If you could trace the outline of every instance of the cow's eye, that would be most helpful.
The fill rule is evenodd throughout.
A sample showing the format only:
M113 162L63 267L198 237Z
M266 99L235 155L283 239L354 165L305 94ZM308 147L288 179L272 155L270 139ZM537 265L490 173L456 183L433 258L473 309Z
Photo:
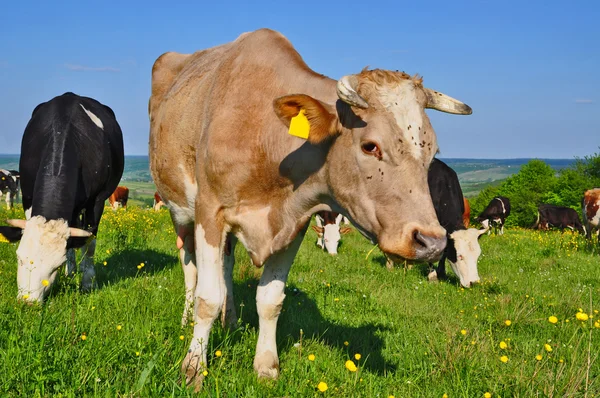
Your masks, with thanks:
M370 141L366 141L361 144L361 148L364 153L368 155L372 155L378 158L379 159L381 159L381 151L379 147L375 142Z

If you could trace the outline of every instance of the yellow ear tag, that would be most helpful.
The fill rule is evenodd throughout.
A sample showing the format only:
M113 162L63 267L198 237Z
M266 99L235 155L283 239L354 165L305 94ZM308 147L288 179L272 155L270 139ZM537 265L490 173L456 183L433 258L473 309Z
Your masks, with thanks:
M0 243L9 243L9 242L5 237L4 235L0 233Z
M305 110L303 108L299 113L299 114L293 117L290 122L289 130L289 134L295 136L305 139L308 139L309 135L310 128L310 124L305 114Z

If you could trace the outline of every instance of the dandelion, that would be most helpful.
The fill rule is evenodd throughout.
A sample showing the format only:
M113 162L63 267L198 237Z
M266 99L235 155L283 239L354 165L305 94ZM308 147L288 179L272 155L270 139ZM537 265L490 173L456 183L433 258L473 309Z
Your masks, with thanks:
M448 398L448 396L445 392L442 396L442 398Z
M23 298L23 299L27 300L29 298L29 294L26 294L22 296Z
M136 356L140 356L140 352L138 351L136 351L135 354Z
M104 261L103 264L105 266L107 266L107 261Z
M563 363L564 361L564 360L562 357L560 360L559 358L559 363Z
M217 357L221 357L222 355L222 351L218 350L215 352L215 356Z
M361 354L357 353L354 355L354 357L357 361L361 359Z
M206 370L204 370L202 374L204 374L202 375L206 377L208 375L208 371Z
M541 356L543 355L540 354L536 355L535 359L538 361L541 361L543 357Z
M117 325L116 328L116 329L120 331L122 328L122 326L121 325Z
M505 322L504 322L506 326L510 326L512 324L511 320L507 320L509 319L505 320Z
M585 313L581 311L579 311L576 315L577 320L583 321L587 321L589 318L588 314Z
M467 331L464 329L463 328L460 332L463 336L467 334Z
M549 322L553 324L555 324L559 321L558 320L556 316L550 316L548 319Z
M600 328L600 321L596 321L594 324L594 327L599 328Z
M357 370L357 368L355 364L352 360L347 360L345 363L345 368L352 372L356 372Z
M350 345L349 344L349 342L348 341L344 341L343 345L344 344L346 346Z
M317 389L321 392L325 392L328 388L327 384L326 383L321 381L317 386Z
M508 358L507 356L501 356L500 359L501 362L506 363L507 363L509 359Z
M49 281L44 279L43 281L42 279L42 285L46 287L47 286L49 285Z
M388 398L395 398L394 395L389 395Z
M504 349L503 350L507 348L507 343L503 341L502 340L499 344L500 349Z
M484 398L491 398L492 396L492 394L488 392L485 392L484 394Z
M316 357L314 354L310 354L309 356L308 354L308 360L311 361L315 361Z
M551 352L552 351L552 347L548 344L544 344L544 347L547 352Z
M184 340L184 335L180 335L179 338L180 340Z
M82 341L85 341L87 338L88 337L84 334L82 334L81 337L80 337Z
M336 302L339 302L339 298L334 298L335 303Z

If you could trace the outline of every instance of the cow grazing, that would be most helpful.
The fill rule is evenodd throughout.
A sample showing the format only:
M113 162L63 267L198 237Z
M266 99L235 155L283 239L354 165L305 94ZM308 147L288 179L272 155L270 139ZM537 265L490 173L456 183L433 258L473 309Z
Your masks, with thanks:
M468 228L470 224L470 205L468 199L465 197L463 197L464 212L463 213L463 224L465 228Z
M479 282L479 277L477 264L481 251L478 240L481 235L486 232L487 228L479 230L472 228L466 229L464 222L465 209L464 204L464 199L457 175L454 170L436 157L429 167L428 182L431 196L439 223L447 230L447 245L436 269L432 269L434 265L430 263L431 270L428 277L432 281L446 277L445 264L447 258L453 271L459 279L462 287L469 287L474 283Z
M122 208L126 209L129 196L129 189L124 186L118 186L115 190L110 196L108 200L111 207L115 212L118 208Z
M341 235L351 232L351 228L347 227L339 227L343 220L343 215L337 212L323 211L319 211L315 216L316 225L312 226L313 230L317 233L317 245L331 255L337 255L338 246L341 239Z
M9 210L13 207L15 198L18 198L20 178L20 175L18 171L12 170L0 169L0 199L4 195L6 195L5 199L7 208Z
M67 259L67 274L75 272L74 251L69 249L84 246L84 256L79 268L83 273L82 290L90 290L96 281L93 259L96 243L95 237L104 208L104 202L115 189L122 175L124 163L123 142L121 130L111 109L91 98L66 93L36 107L23 135L20 162L22 198L27 220L7 220L12 227L0 227L0 232L12 241L21 240L17 250L18 266L18 297L31 302L43 300L49 291L56 276L57 270Z
M582 204L583 221L585 226L587 239L590 239L595 231L600 244L600 188L594 188L585 192Z
M499 196L492 199L488 205L478 217L476 220L483 225L484 228L488 229L488 235L491 231L492 224L494 226L495 232L498 235L498 226L500 229L500 235L504 234L504 224L506 219L510 214L511 206L508 198L501 196Z
M159 211L161 208L161 207L165 205L160 196L158 192L155 192L154 197L153 208L155 211Z
M213 322L221 312L221 321L235 321L232 291L232 272L235 243L241 241L256 266L264 266L256 297L259 320L259 334L254 364L259 377L276 378L280 372L276 343L276 324L285 297L284 290L289 270L314 213L323 210L340 212L348 217L356 228L389 255L427 261L439 257L446 243L445 232L437 221L427 187L427 166L438 149L435 133L424 110L429 108L460 114L471 114L469 106L423 86L422 79L399 72L371 70L333 80L311 70L283 35L266 28L241 35L233 42L191 54L165 53L156 60L152 73L152 93L149 106L151 124L149 149L150 169L159 192L169 208L175 228L187 293L183 322L193 302L194 336L182 366L187 382L200 389L207 360L208 339Z
M547 230L551 227L559 228L559 229L564 230L564 228L568 228L572 230L576 230L583 234L585 233L577 212L571 208L548 204L543 204L538 207L538 213L536 222L533 227L534 229Z

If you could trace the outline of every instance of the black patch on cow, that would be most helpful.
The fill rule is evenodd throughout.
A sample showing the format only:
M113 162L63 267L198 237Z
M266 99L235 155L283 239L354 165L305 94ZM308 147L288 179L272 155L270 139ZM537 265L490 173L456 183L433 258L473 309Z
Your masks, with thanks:
M20 240L24 231L21 228L9 226L0 226L0 235L6 239L10 242L16 242Z

